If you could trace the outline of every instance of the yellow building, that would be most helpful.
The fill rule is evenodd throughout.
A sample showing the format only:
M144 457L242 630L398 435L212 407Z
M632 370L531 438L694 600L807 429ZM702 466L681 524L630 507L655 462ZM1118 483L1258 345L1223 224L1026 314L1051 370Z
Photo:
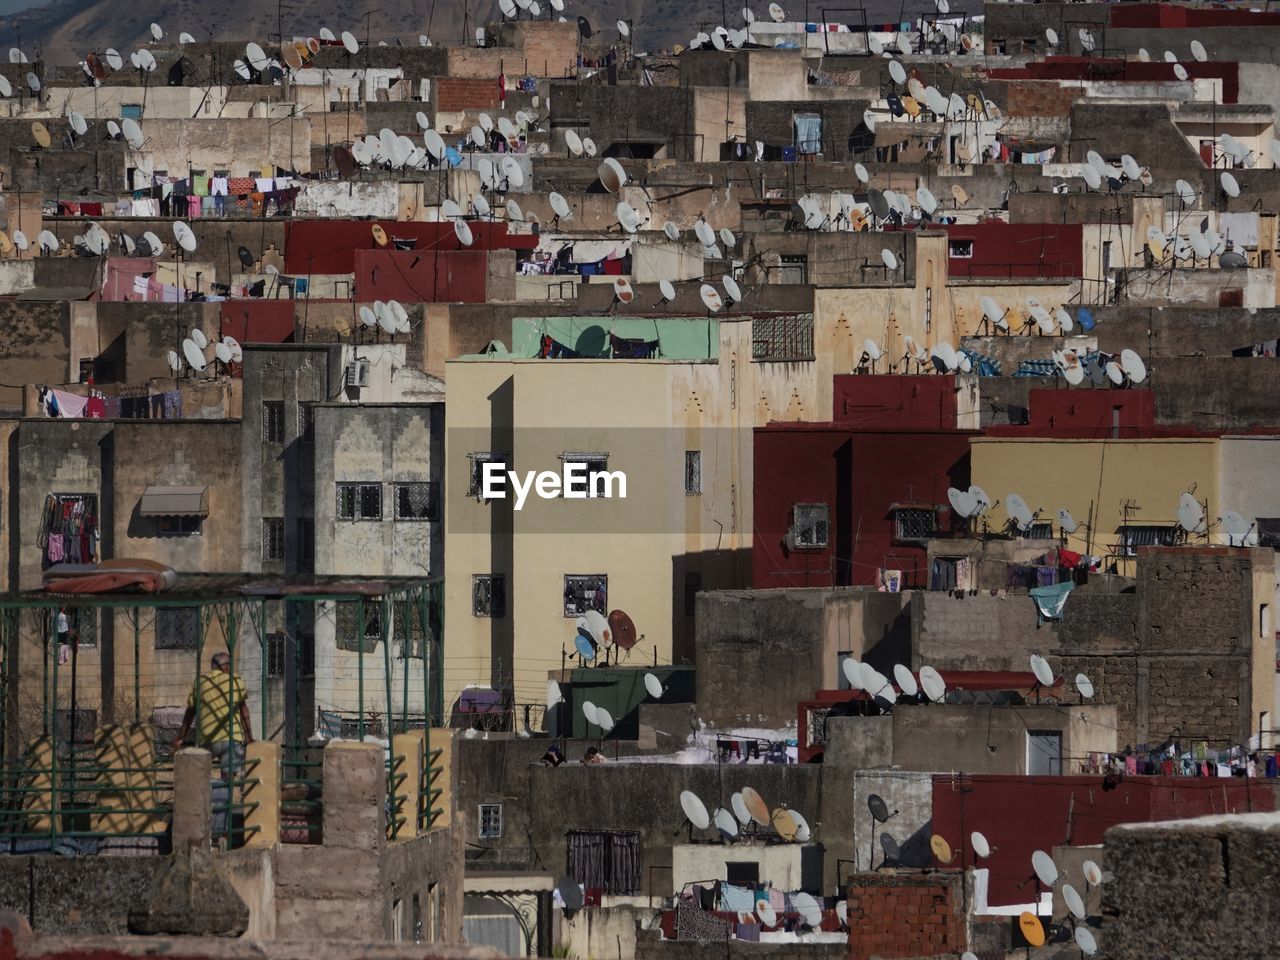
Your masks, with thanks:
M1080 526L1065 539L1068 550L1118 560L1120 573L1133 574L1132 547L1172 542L1177 535L1177 511L1182 493L1192 491L1212 525L1226 508L1219 500L1219 459L1221 442L1214 438L1176 438L1093 440L985 437L971 442L971 481L984 489L997 504L988 516L993 527L1006 521L1009 494L1018 493L1037 516L1037 524L1053 524L1053 536L1061 532L1057 511L1065 507Z

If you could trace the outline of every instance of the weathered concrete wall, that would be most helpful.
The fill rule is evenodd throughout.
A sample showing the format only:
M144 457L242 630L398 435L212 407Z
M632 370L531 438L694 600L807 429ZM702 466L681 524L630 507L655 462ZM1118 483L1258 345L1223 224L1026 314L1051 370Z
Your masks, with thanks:
M80 935L124 935L128 933L128 912L134 905L145 901L150 887L164 861L158 857L66 857L46 855L0 857L0 904L25 916L36 934Z
M33 383L59 385L73 378L70 368L70 308L66 302L10 301L0 303L0 382L11 384Z
M734 960L844 960L848 955L848 946L842 943L752 943L734 939L712 946L704 942L663 940L655 933L651 936L637 936L635 960L704 960L712 948L716 956Z
M901 851L901 863L922 866L933 863L929 843L932 831L932 777L929 773L888 770L868 770L853 773L852 803L841 826L843 832L852 834L853 872L868 872L880 865L885 857L880 835L887 833L894 838ZM869 813L868 800L873 793L884 800L892 817L886 824L875 823Z
M1224 942L1236 957L1261 960L1273 956L1280 937L1280 904L1274 894L1274 878L1280 874L1280 816L1273 812L1114 827L1104 835L1108 869L1112 876L1102 889L1107 920L1099 945L1114 960L1137 960L1151 956L1153 947L1176 944L1177 955L1188 960L1210 960L1221 956ZM1241 918L1247 918L1248 936L1239 936Z

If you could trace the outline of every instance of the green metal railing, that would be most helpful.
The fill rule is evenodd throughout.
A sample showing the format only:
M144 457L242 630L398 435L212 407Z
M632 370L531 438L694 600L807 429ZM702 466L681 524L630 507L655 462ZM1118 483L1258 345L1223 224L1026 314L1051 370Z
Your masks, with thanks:
M443 768L437 765L443 751L439 748L427 752L422 770L418 796L417 828L420 833L431 828L443 812L436 804L443 792L442 788L433 786L443 773Z
M387 762L387 782L388 814L386 828L388 840L397 839L403 826L408 820L404 812L407 798L400 790L409 777L403 769L407 757L402 755L391 755Z

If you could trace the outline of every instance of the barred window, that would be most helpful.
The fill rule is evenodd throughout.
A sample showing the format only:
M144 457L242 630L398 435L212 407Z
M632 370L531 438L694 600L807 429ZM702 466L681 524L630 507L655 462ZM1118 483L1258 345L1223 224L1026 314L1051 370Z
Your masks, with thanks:
M685 451L684 487L686 496L696 496L701 495L702 491L701 450Z
M502 837L503 813L502 803L479 804L479 839L497 839Z
M275 517L264 517L262 521L262 559L267 562L282 561L285 557L285 545L284 522L283 518Z
M469 467L469 473L468 496L478 499L483 499L482 495L484 487L484 464L489 463L501 464L503 471L511 469L500 454L486 452L468 453Z
M154 630L155 634L155 650L198 650L200 634L200 620L198 607L193 606L157 608L155 612Z
M336 602L335 623L335 642L338 649L354 652L362 652L366 653L374 651L381 637L381 603L374 598L363 602L363 625L361 625L360 601L340 601Z
M591 574L587 575L564 575L564 617L575 618L592 609L604 614L608 608L608 576L604 574Z
M936 513L932 508L898 508L894 510L895 528L895 539L901 541L915 541L928 540L934 536Z
M505 579L502 574L473 575L473 615L478 617L501 618L505 616Z
M285 662L287 645L285 633L280 632L274 632L267 635L266 656L267 677L276 679L283 678L285 674Z
M612 489L612 484L607 485L605 480L596 481L595 476L608 472L608 454L596 452L564 452L559 457L563 465L572 465L576 468L580 463L585 469L581 471L575 470L576 479L571 481L571 489L577 492L585 491L587 497L592 498L603 495L603 491Z
M336 516L338 520L359 521L376 521L382 519L382 487L380 483L337 483L336 487L337 495L337 505Z
M284 401L262 401L262 438L264 443L278 444L284 441Z
M422 520L433 521L438 519L438 508L437 485L433 482L401 482L394 485L395 496L394 505L396 520L415 521Z
M828 545L829 535L829 509L827 504L796 504L793 509L792 544L793 548L824 548Z
M1054 539L1053 526L1052 522L1037 522L1030 525L1026 531L1021 534L1024 539L1041 540L1049 540Z
M811 314L774 317L759 317L752 320L753 360L764 361L812 360L814 356L814 320Z
M1119 552L1125 556L1133 556L1138 546L1171 546L1177 542L1179 528L1175 526L1131 525L1119 528Z

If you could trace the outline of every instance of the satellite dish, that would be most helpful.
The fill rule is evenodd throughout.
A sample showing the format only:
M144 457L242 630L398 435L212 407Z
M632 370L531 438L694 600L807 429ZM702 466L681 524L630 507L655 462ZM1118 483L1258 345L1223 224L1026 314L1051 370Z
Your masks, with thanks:
M710 312L717 312L723 307L723 303L719 294L710 284L703 284L700 289L700 295L703 303Z
M121 132L129 146L134 149L140 149L145 142L140 125L135 119L126 117L121 122Z
M557 192L551 192L548 197L550 205L557 218L566 221L572 220L573 216L572 212L567 202L563 196Z
M598 726L598 716L597 707L590 701L585 701L582 705L582 710L585 717L589 724Z
M30 244L28 239L23 231L19 230L15 230L12 237L13 245L20 251L24 251L28 249Z
M576 911L584 905L584 894L581 886L571 876L564 876L557 882L556 891L559 895L565 911Z
M634 298L634 291L628 279L624 277L616 277L613 282L614 294L615 298L620 302L625 303L630 303Z
M1141 176L1141 169L1135 159L1127 153L1122 155L1121 160L1121 167L1122 171L1127 178L1131 180L1138 180Z
M887 269L891 271L896 270L898 263L897 259L894 253L887 248L883 248L881 252L881 258L882 262Z
M32 122L31 127L32 138L36 145L43 149L48 148L51 144L52 140L51 135L45 124L38 120Z
M371 328L377 324L377 316L374 310L367 305L361 305L358 311L358 319L362 326L367 328Z
M42 230L37 237L37 245L40 250L47 254L59 250L60 244L56 236L50 230Z
M524 183L524 172L518 161L512 156L508 154L503 157L500 164L503 176L506 182L506 188L510 190L520 188Z
M710 823L710 819L707 809L699 797L691 791L685 790L680 793L680 804L686 818L695 829L706 829Z
M742 292L739 286L732 276L726 274L722 279L722 284L729 299L729 305L739 302L743 299Z
M1094 696L1095 690L1093 683L1087 675L1083 673L1078 673L1075 678L1075 685L1079 694L1085 699L1089 699Z
M446 148L442 138L438 132L433 129L424 132L423 138L425 150L431 158L438 161L444 156Z
M883 352L878 343L874 339L868 338L864 340L864 351L867 355L868 359L874 362L882 358Z
M762 927L773 927L777 925L778 920L776 912L767 899L758 899L756 902L756 914L760 922Z
M499 0L499 8L501 13L504 18L515 18L518 14L517 8L514 0Z
M917 189L917 201L925 214L931 215L937 210L938 202L932 193L926 187L922 186Z
M573 128L565 131L565 141L569 154L574 157L581 157L583 150L583 144L580 136Z
M1089 189L1095 190L1101 188L1102 178L1101 173L1094 167L1089 165L1085 165L1080 172Z
M1240 187L1235 177L1229 171L1223 171L1220 176L1220 180L1223 191L1229 197L1234 198L1240 196Z
M1189 74L1185 67L1179 63L1173 63L1173 72L1177 80L1182 81L1188 80Z
M1047 41L1051 47L1055 47L1058 45L1059 39L1057 32L1052 28L1046 28L1045 33Z
M624 39L630 36L630 27L626 20L619 19L616 24L620 37Z
M736 246L736 238L733 232L727 228L722 228L719 232L719 237L721 242L727 249L731 249Z
M189 367L198 372L202 371L206 368L207 363L200 349L192 339L188 338L184 340L182 345L183 353Z
M153 39L158 41L162 39L164 35L163 30L158 23L152 22L150 25L150 33Z
M661 699L665 691L658 677L652 673L647 672L644 676L644 684L647 692L654 700Z
M807 843L811 837L811 830L805 818L796 810L788 811L796 825L795 841L802 843Z
M505 213L508 220L512 222L522 222L524 218L522 209L514 199L507 199L505 206Z
M1200 40L1195 39L1190 42L1190 48L1193 58L1199 62L1203 62L1208 59L1208 55L1206 49Z
M896 664L893 669L894 676L899 688L904 695L911 697L915 696L919 693L919 688L916 680L908 667L902 664Z
M861 666L860 662L852 658L846 658L842 663L842 671L846 679L850 685L851 689L858 690L862 690L861 673Z
M474 240L472 232L468 224L463 220L454 220L454 232L460 244L464 247L470 247Z
M976 857L985 859L990 856L991 850L988 840L980 831L974 831L971 835L971 847Z
M1019 928L1024 938L1031 946L1036 947L1044 945L1046 937L1044 927L1038 916L1032 913L1024 911L1019 916Z
M808 893L800 892L791 897L792 905L807 925L815 929L820 926L822 919L822 910L812 896Z
M1132 382L1136 384L1145 381L1147 374L1145 364L1139 355L1131 349L1125 348L1121 353L1121 367Z
M1033 521L1033 514L1022 497L1016 493L1009 493L1006 498L1006 509L1010 518L1020 530L1026 530Z
M1179 524L1183 530L1189 533L1199 532L1204 520L1204 515L1202 507L1192 494L1184 492L1181 496L1177 514Z
M1035 850L1032 855L1032 867L1037 877L1044 886L1052 888L1058 879L1058 870L1051 857L1042 850Z
M166 357L168 365L173 372L178 372L181 367L181 360L175 350L169 350Z
M341 35L341 42L347 53L352 55L358 52L359 48L359 43L353 34L349 31L344 31Z
M190 338L196 345L199 349L203 350L207 347L209 342L206 336L202 330L198 328L193 328L190 333Z
M482 218L488 217L491 211L488 202L482 194L477 193L472 197L470 202L472 210L477 217Z
M38 93L41 88L41 83L38 76L33 72L28 72L26 75L26 82L28 87L32 93Z
M232 352L229 346L224 341L219 341L215 346L215 354L218 360L224 364L228 364L232 362Z
M716 240L714 232L704 219L699 218L694 225L694 231L699 240L704 246L709 247L714 245Z
M267 69L270 64L270 60L261 46L255 42L249 42L245 48L245 58L249 65L257 72L262 72Z
M943 836L935 834L930 837L930 848L936 859L942 863L949 863L953 857L953 853L949 844Z
M1086 860L1082 866L1082 872L1088 884L1092 886L1100 886L1103 882L1103 875L1101 869L1094 860Z
M242 79L246 80L250 79L251 72L247 64L240 59L236 59L233 64L233 68L238 76Z
M175 221L173 228L174 236L179 246L186 252L194 252L197 246L197 240L193 232L187 223L180 221Z
M1087 926L1082 925L1077 925L1074 930L1073 936L1077 945L1086 957L1095 955L1098 949L1095 936Z
M770 2L768 9L769 15L774 22L783 22L785 18L785 13L783 7L776 2Z
M877 188L871 187L867 193L867 200L873 214L877 219L883 219L889 215L889 206L884 193Z
M745 826L752 821L751 815L746 806L741 792L734 792L731 797L731 806L739 824Z
M1220 519L1222 531L1227 537L1228 545L1235 546L1251 546L1256 545L1257 539L1254 530L1255 525L1247 520L1238 512L1231 510L1227 510Z
M615 212L619 224L626 233L636 233L641 223L641 218L638 212L628 203L624 201L616 203Z
M88 125L84 116L78 112L72 111L69 116L69 124L71 128L77 136L82 136L88 131Z
M138 62L141 69L147 72L151 72L156 69L157 63L153 55L150 50L144 48L138 51Z
M113 48L107 48L104 53L107 64L113 72L120 70L123 64L123 60L120 54Z
M939 372L945 373L956 370L959 365L958 357L953 347L945 341L939 343L932 349L930 356Z
M725 839L731 839L737 836L738 832L738 825L733 813L723 808L718 808L714 815L713 820L717 828Z
M594 140L589 137L583 137L582 140L584 154L588 157L595 157L597 153L597 148Z
M609 711L603 707L597 707L597 724L602 730L606 734L612 730L614 726L614 721Z
M673 242L678 242L680 238L680 233L678 225L671 221L667 221L663 227L663 231L667 238Z
M771 822L767 807L763 799L757 791L750 787L744 787L741 792L743 803L752 820L759 826L769 826Z
M1053 686L1055 679L1052 669L1045 658L1038 654L1033 653L1029 657L1032 670L1038 682L1043 686L1049 687Z
M948 491L948 499L954 512L962 518L969 518L979 511L976 498L970 493L951 487Z
M1075 532L1078 528L1078 523L1067 508L1063 507L1057 511L1057 516L1060 525L1065 533L1070 534Z
M676 291L672 283L668 280L664 278L659 281L659 288L664 302L672 302L676 297Z

